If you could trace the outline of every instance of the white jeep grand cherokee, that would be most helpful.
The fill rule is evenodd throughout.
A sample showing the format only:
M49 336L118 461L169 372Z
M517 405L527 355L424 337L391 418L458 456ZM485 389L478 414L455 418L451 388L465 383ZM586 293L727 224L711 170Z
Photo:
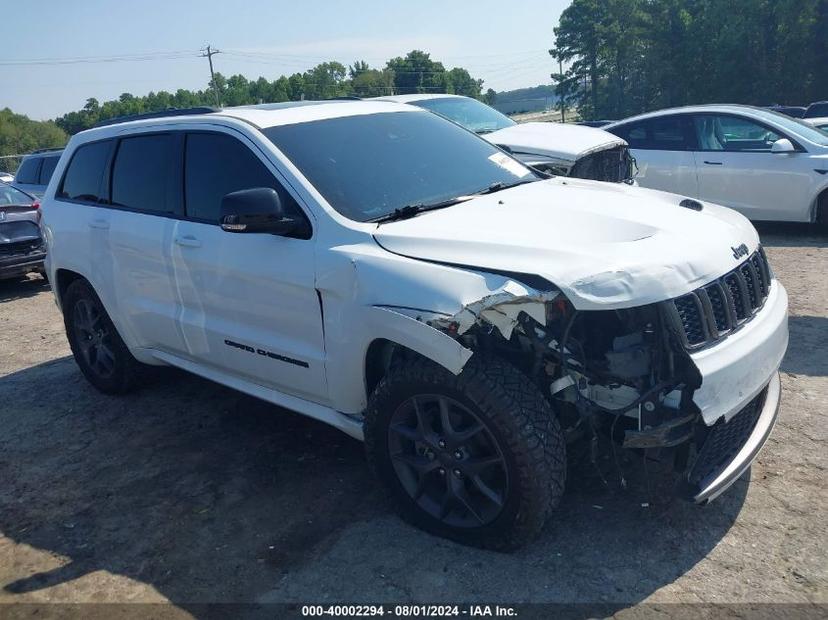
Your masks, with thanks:
M608 433L628 448L670 454L682 469L678 492L699 503L714 498L747 469L775 425L780 395L778 369L787 345L787 293L773 275L754 229L742 215L722 207L639 188L566 178L542 178L511 156L454 123L415 107L383 102L346 101L286 103L215 111L193 109L95 128L72 137L41 204L49 251L47 268L78 366L93 385L107 393L122 393L139 383L146 365L173 365L333 425L366 443L369 461L406 518L432 532L466 543L502 549L514 548L537 533L564 489L567 439Z

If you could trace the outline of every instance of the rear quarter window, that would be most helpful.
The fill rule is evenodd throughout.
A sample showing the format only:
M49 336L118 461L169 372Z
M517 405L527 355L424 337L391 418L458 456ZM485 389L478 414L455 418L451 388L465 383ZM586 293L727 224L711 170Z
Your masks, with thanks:
M23 161L17 171L15 177L15 182L25 184L37 184L38 174L41 162L41 158L37 157L30 157Z
M80 146L73 155L63 179L57 195L61 198L93 202L103 202L106 198L102 191L102 182L112 143L111 139Z

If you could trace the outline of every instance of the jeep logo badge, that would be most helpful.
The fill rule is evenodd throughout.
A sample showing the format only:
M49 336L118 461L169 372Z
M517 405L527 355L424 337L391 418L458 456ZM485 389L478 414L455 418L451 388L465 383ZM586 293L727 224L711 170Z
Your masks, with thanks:
M734 258L738 260L740 257L748 255L749 251L745 243L738 246L732 247L731 248Z

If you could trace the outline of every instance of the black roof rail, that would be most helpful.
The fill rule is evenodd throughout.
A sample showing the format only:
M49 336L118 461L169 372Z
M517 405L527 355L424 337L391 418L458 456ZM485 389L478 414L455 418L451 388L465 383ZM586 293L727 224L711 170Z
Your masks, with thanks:
M208 106L199 106L201 107L181 108L170 108L163 110L132 115L128 115L116 117L100 121L92 127L95 128L132 121L139 120L177 116L197 115L214 113L220 111L220 108Z
M60 151L64 150L65 147L50 147L46 148L43 148L34 150L29 154L38 154L50 152L55 151Z
M363 100L363 98L359 96L351 95L345 95L341 96L330 97L322 100L322 101L326 101L347 100Z

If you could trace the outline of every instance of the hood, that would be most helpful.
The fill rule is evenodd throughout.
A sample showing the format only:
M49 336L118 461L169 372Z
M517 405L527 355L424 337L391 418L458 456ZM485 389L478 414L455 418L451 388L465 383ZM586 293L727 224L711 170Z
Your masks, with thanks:
M516 154L534 154L573 162L591 153L621 145L627 144L624 140L604 130L576 125L550 122L530 122L516 125L488 133L481 136L491 143L508 147Z
M380 246L393 253L429 261L469 267L475 270L537 275L558 287L578 309L608 309L638 306L680 296L726 273L739 263L733 248L745 244L752 253L759 245L758 233L744 216L724 207L705 203L700 212L680 206L681 196L624 185L557 177L520 186L406 220L378 225L373 235Z

